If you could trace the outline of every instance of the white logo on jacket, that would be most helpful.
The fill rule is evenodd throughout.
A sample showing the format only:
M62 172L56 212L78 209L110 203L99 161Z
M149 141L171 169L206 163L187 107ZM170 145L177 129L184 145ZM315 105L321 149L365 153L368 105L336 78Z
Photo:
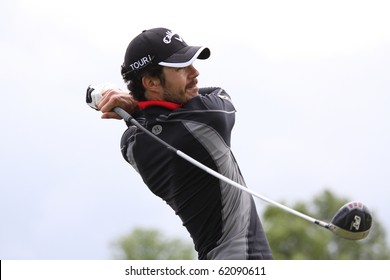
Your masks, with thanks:
M162 131L162 126L160 125L156 125L152 127L152 133L156 135L160 134Z

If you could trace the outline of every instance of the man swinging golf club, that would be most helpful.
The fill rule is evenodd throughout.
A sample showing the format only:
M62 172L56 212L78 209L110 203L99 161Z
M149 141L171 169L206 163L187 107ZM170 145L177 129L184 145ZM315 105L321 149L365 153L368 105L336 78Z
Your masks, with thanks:
M123 118L129 127L122 137L121 144L123 156L140 174L151 191L166 201L175 211L191 235L200 259L272 259L272 255L251 195L326 229L341 237L352 240L359 240L368 236L372 221L371 212L360 202L349 202L339 209L330 223L323 222L281 204L254 192L246 187L238 166L230 149L230 137L234 122L235 111L228 94L222 88L197 88L198 71L192 65L196 59L207 59L210 55L209 48L188 46L178 34L164 28L155 28L143 32L130 42L125 55L125 61L122 67L122 75L131 93L120 90L115 86L106 84L87 87L87 101L89 106L102 112L102 118Z
M230 148L231 134L235 119L235 109L228 94L222 88L197 88L199 73L192 63L197 59L207 59L210 55L210 50L204 47L187 45L181 36L166 28L156 28L144 31L133 39L128 46L121 71L130 93L113 88L104 91L96 107L103 113L102 118L122 118L112 110L117 106L131 114L141 125L164 141L184 152L208 167L245 186L241 172ZM179 157L135 126L128 123L129 127L122 136L121 145L122 153L126 161L132 165L152 192L163 199L175 211L192 237L199 259L272 259L272 254L255 206L253 197L249 194L232 187Z

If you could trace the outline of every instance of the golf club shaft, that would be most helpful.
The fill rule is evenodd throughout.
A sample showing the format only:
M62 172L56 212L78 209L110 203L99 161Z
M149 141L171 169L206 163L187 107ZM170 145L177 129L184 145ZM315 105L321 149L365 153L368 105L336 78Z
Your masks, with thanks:
M175 153L180 157L196 166L205 171L211 175L241 190L248 193L281 209L304 219L325 228L329 229L329 224L325 222L315 219L307 215L297 211L284 205L270 199L253 191L248 188L243 186L208 167L167 143L160 138L155 135L140 124L128 113L121 108L117 107L113 109L113 110L124 119L127 123L131 123L137 127L163 145L170 150Z

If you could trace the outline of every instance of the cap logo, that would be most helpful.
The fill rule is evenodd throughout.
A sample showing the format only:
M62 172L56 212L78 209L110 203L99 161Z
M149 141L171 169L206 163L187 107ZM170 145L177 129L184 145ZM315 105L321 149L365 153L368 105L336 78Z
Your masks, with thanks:
M177 41L183 42L183 40L180 35L177 34L173 32L168 30L167 32L166 30L166 35L163 39L163 42L166 44L170 44L172 40L172 38L175 34L179 37L174 37L174 39L179 40Z
M129 66L133 71L138 69L142 68L148 64L153 60L153 57L149 55L147 55L139 60L129 65Z

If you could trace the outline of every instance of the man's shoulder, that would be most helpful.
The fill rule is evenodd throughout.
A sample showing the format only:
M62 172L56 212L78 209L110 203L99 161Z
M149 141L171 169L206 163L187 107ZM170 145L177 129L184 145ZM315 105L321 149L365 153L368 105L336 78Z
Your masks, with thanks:
M221 99L231 101L230 95L222 88L220 87L204 87L199 89L199 94L202 96L210 96L217 97Z
M202 95L206 95L220 91L225 91L222 88L218 87L201 87L203 88L199 88L199 94Z

